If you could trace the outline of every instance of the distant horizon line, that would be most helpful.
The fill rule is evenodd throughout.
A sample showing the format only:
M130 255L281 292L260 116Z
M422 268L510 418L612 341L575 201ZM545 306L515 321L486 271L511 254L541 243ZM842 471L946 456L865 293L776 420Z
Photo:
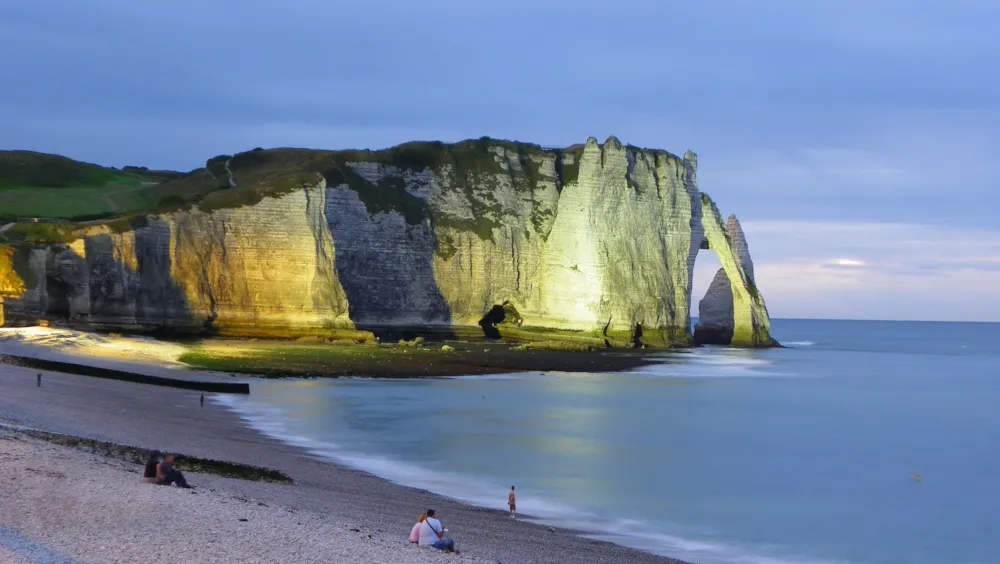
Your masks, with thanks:
M988 324L1000 324L1000 320L990 321L958 320L925 320L903 319L868 319L846 318L830 318L808 317L771 317L771 321L778 320L792 320L821 321L854 322L880 322L903 323L951 323L956 324L965 323ZM692 320L698 319L698 316L691 316Z

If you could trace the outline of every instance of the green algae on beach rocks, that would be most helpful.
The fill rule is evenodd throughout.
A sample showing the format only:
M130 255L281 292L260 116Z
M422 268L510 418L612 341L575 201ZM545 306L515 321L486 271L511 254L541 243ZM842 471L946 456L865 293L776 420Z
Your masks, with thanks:
M32 429L24 429L6 428L12 432L52 443L87 451L111 458L115 458L136 464L145 464L152 448L143 448ZM253 481L259 481L291 484L294 480L285 474L276 470L244 464L190 456L178 453L170 453L175 455L179 466L186 472L212 474L225 477Z

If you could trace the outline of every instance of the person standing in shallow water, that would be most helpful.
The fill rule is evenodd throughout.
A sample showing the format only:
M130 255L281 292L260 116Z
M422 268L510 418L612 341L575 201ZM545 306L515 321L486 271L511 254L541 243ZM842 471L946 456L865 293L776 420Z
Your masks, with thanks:
M508 494L507 502L509 507L511 520L516 519L516 501L515 488L516 487L512 486Z

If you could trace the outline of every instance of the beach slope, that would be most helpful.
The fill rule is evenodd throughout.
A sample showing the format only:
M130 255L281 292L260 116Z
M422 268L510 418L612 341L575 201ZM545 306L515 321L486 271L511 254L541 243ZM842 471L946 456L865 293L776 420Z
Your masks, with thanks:
M502 508L505 492L498 493L498 509L477 508L319 459L304 450L272 440L248 428L235 414L209 400L202 408L196 392L44 371L40 387L34 370L0 364L0 416L5 422L112 442L266 467L284 472L296 482L292 485L239 480L195 473L188 477L198 493L141 484L140 467L48 444L6 438L0 444L3 468L14 468L14 486L5 487L0 512L0 534L13 535L0 543L14 561L25 556L17 548L33 547L84 562L137 562L132 554L197 562L483 562L559 564L620 562L678 564L673 560L578 536L574 531L553 529L523 521L510 522ZM426 508L434 507L464 553L459 557L408 547L405 539L416 517Z

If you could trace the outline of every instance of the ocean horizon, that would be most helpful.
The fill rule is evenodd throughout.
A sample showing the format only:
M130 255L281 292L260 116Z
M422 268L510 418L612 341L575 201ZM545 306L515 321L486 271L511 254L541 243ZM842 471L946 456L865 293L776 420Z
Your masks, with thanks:
M679 351L648 351L656 363L633 371L614 373L534 373L406 380L324 379L258 381L249 397L219 397L257 430L330 459L398 482L486 507L503 508L510 485L517 485L519 510L539 522L585 531L589 536L700 564L939 563L1000 563L1000 527L993 506L998 496L1000 417L994 405L1000 391L1000 323L972 322L773 319L772 330L783 349L696 348Z

